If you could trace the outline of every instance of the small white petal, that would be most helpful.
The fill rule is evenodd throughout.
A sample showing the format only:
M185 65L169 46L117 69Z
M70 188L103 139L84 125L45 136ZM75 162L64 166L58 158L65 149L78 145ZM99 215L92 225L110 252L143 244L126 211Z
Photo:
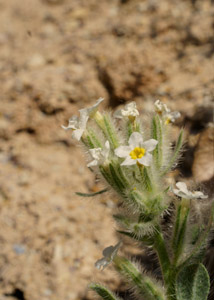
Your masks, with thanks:
M87 120L88 122L89 117L86 111L84 110L86 109L82 109L78 111L80 112L79 124L79 128L84 129L86 128Z
M180 196L180 190L178 189L172 189L175 195Z
M67 127L63 125L60 126L65 130L74 129L68 125Z
M137 109L136 104L135 102L132 102L130 103L126 105L125 105L124 109L117 110L114 114L114 117L118 118L122 119L120 118L127 117L136 117L140 114L139 113Z
M104 99L105 98L99 98L96 103L92 106L88 108L82 109L81 108L80 113L84 113L85 114L89 117L93 117L93 115L97 112L98 108L98 107L100 104Z
M169 113L170 111L170 110L167 106L167 105L163 103L159 100L157 100L154 105L155 105L155 108L157 112L162 113Z
M163 112L168 113L170 113L171 110L168 108L166 104L162 104L163 106Z
M81 138L84 132L84 130L82 129L77 129L73 131L72 136L73 138L79 141Z
M122 119L123 117L121 110L116 110L113 115L116 119L117 118Z
M204 195L203 193L199 191L196 191L192 193L195 198L205 199L208 198L208 195Z
M139 159L137 159L139 163L145 166L150 166L152 162L152 155L150 153L146 153L146 155Z
M177 111L170 113L173 115L175 119L180 117L181 115L181 113Z
M139 115L139 113L137 109L136 104L135 102L132 102L128 104L124 107L126 108L121 110L121 114L126 117L133 116L131 117L135 117Z
M185 182L178 182L177 181L176 186L179 190L185 194L187 194L188 196L189 192L187 188L187 186Z
M108 140L105 142L105 148L103 150L103 155L105 159L107 159L109 155L110 149L110 144Z
M67 127L62 125L61 127L66 130L70 129L74 129L72 130L78 129L78 118L77 116L73 116L69 119L69 123Z
M146 149L148 151L153 151L156 147L156 146L158 143L158 141L154 139L151 139L142 143L142 147Z
M121 165L122 166L129 166L133 165L137 163L137 159L133 159L129 156L128 155Z
M154 103L156 110L161 111L162 109L162 105L160 101L161 100L156 100L156 102Z
M87 164L87 167L91 167L96 166L98 165L98 161L96 160L95 160L91 161L91 162Z
M99 160L101 158L101 154L102 150L101 148L93 148L95 149L90 149L89 151L91 155L94 159Z
M176 183L176 185L178 189L173 189L174 194L180 197L186 198L189 199L197 199L199 198L204 199L208 197L208 196L203 194L202 192L198 191L196 191L192 192L188 190L186 184L183 182L180 182Z
M133 132L130 137L128 142L131 148L134 149L135 147L139 147L141 143L142 144L143 143L143 139L142 135L138 132Z
M115 154L119 157L124 158L122 157L127 157L131 151L132 150L130 146L119 146L119 147L115 149Z
M174 122L175 122L175 121L178 117L179 119L181 115L180 112L176 111L174 112L173 112L169 115L171 115L171 121Z

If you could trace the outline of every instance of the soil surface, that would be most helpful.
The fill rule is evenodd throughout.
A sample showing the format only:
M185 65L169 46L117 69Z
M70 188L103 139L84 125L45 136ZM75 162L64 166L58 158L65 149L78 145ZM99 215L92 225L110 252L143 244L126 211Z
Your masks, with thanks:
M113 109L129 101L136 101L141 112L147 114L152 111L153 102L158 99L165 101L172 110L178 110L183 114L174 127L175 136L184 125L186 140L186 150L179 168L173 172L172 178L181 176L187 182L197 182L211 196L213 192L211 183L214 175L213 138L214 66L214 3L210 0L160 0L141 1L137 0L6 0L0 0L0 78L1 84L0 107L0 292L0 300L47 300L79 300L94 299L94 295L88 292L87 285L93 280L102 282L116 290L121 282L109 266L103 273L94 268L94 262L101 257L104 248L117 242L114 223L111 216L115 208L115 201L108 195L91 199L82 198L75 195L75 191L86 192L97 191L104 186L96 182L94 175L87 170L84 151L71 137L70 132L66 132L61 129L61 124L67 125L67 120L81 108L92 104L100 97L105 97L105 102L101 107ZM131 246L123 249L127 254L135 253Z

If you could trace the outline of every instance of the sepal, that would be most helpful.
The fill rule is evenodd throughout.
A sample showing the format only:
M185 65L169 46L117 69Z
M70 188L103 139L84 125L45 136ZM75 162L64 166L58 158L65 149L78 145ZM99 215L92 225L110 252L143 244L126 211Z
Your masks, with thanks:
M95 283L91 283L89 286L89 288L96 292L102 299L107 300L121 300L121 298L117 297L115 294L105 287L99 284Z

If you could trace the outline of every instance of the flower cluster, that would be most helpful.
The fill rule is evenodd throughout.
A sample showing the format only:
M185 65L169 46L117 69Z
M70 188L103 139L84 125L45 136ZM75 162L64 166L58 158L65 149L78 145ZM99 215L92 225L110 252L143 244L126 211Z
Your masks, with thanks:
M103 98L99 98L95 104L91 107L79 110L79 117L74 116L70 119L67 127L61 126L66 130L72 130L72 137L82 142L87 149L91 159L86 166L94 169L103 177L105 181L122 199L127 206L133 206L139 212L135 215L139 218L146 211L154 219L163 212L167 205L167 199L162 188L160 180L157 180L159 174L169 167L168 162L173 163L173 153L167 152L167 158L165 152L165 134L163 128L168 122L168 118L172 121L178 113L171 113L166 105L157 100L154 105L154 117L151 123L151 128L150 133L142 124L140 115L135 102L131 102L121 109L115 112L113 116L109 113L102 113L98 111L99 105L103 102Z
M101 97L92 107L81 109L79 117L73 116L69 121L68 127L61 126L67 130L72 129L72 137L83 143L87 150L91 159L86 166L94 169L118 195L124 203L124 207L128 207L135 210L135 216L133 222L129 223L128 228L135 228L135 234L141 235L143 231L151 232L153 229L157 220L168 206L168 196L165 191L170 189L165 186L164 175L173 165L175 162L182 144L182 131L179 137L174 153L167 147L168 143L166 126L180 116L180 112L171 112L167 105L157 100L154 104L154 115L151 121L150 130L146 129L149 126L144 126L141 120L140 115L135 102L129 103L122 109L115 112L113 116L109 113L102 113L98 111L99 105L104 101ZM178 182L175 189L172 189L175 195L185 199L200 198L207 198L202 192L189 192L185 183ZM119 219L119 224L126 228L128 223L123 213ZM145 222L148 218L149 222ZM108 255L104 255L105 259Z
M177 162L183 141L183 131L181 130L174 148L171 148L170 133L171 123L181 116L179 112L171 112L167 105L157 100L154 104L154 110L149 123L145 125L134 101L112 114L107 112L102 113L97 110L102 102L102 97L91 107L79 110L79 117L74 116L70 119L67 127L61 126L66 130L71 130L73 138L81 142L86 149L89 159L87 166L101 178L106 186L103 190L92 194L76 193L82 196L88 197L103 193L110 189L115 193L119 201L118 212L114 217L120 228L119 233L133 239L154 250L157 254L162 274L162 279L159 284L149 275L141 271L137 264L119 255L120 242L103 250L103 257L95 263L95 267L102 271L112 262L115 268L131 285L142 299L161 299L174 300L192 298L190 292L197 287L197 291L202 290L200 299L207 299L209 283L206 270L201 263L209 230L212 223L212 215L206 225L207 217L199 218L198 222L193 224L194 219L192 205L199 207L205 201L196 201L196 199L206 199L206 195L199 191L189 191L185 182L177 182L175 187L170 187L165 179L166 175ZM119 300L115 295L99 284L92 284L91 287L104 299ZM170 231L166 234L166 223L165 216L173 210L173 217L168 219ZM196 209L199 217L201 209ZM199 274L190 274L195 271Z

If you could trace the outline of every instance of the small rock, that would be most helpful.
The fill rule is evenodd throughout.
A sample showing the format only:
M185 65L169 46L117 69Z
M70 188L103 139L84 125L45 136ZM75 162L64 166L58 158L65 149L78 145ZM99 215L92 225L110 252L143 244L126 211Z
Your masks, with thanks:
M29 66L35 68L43 66L45 63L45 59L42 55L38 54L34 54L31 58L28 63Z
M25 253L26 251L25 246L20 244L15 244L14 246L13 244L13 249L16 254L20 255Z
M214 175L214 127L212 123L208 128L201 133L196 151L195 150L194 161L192 169L194 179L198 182L202 182L207 181L213 177Z

